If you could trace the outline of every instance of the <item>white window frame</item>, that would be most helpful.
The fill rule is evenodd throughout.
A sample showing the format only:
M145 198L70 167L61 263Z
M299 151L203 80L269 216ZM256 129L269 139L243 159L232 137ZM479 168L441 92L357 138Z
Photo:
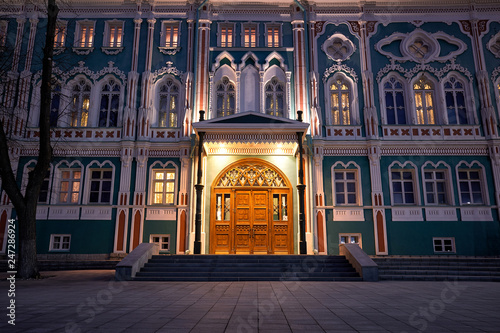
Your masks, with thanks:
M358 207L363 205L362 195L361 176L360 167L357 163L353 162L345 163L339 161L334 164L331 169L332 180L333 204L336 207L343 208L354 207ZM341 204L337 204L336 197L336 185L335 172L354 172L355 175L356 203L352 204L347 203Z
M113 198L112 199L113 187L113 170L110 168L91 168L88 176L89 186L89 192L88 203L94 205L108 205L112 204ZM108 191L103 191L103 183L109 181L110 183L109 197L109 201L105 202L102 201L102 197L103 193ZM96 202L91 201L90 196L97 191L91 191L93 190L91 188L93 182L99 182L99 184L98 199ZM100 172L101 176L100 178L93 178L92 173L94 172ZM108 181L108 178L102 178L105 172L111 172L111 176Z
M67 33L67 21L59 20L58 20L56 24L56 30L54 38L54 49L60 51L64 50L66 41Z
M326 117L326 124L329 126L355 126L359 125L359 114L358 105L357 98L358 100L357 86L351 78L342 72L337 72L329 78L324 86L325 90L325 103L326 107L325 111ZM350 117L350 125L344 125L343 124L337 125L333 125L333 116L331 110L332 107L331 102L330 85L332 81L337 80L338 77L340 77L348 84L349 88Z
M453 237L433 237L432 240L433 247L434 253L444 254L445 253L456 253L455 238ZM445 251L445 246L444 242L446 241L451 241L451 245L452 249L451 251ZM436 246L441 246L443 250L441 251L436 250ZM436 242L438 242L441 244L436 244Z
M248 23L242 23L241 26L241 46L246 48L250 48L259 47L259 24L251 22L246 22ZM250 33L249 37L250 35L248 45L246 41L247 37L247 29L251 29L254 28L255 30L255 42L252 43L251 36L252 38L252 34Z
M346 243L341 241L342 237L348 237L350 245L351 243L352 245L351 238L352 237L358 237L358 242L353 244L358 244L361 249L362 247L362 234L360 233L339 233L339 244L346 244Z
M95 205L112 205L114 201L114 197L115 175L116 174L115 165L111 161L107 160L100 162L93 159L86 167L84 177L84 193L82 197L82 204ZM98 203L90 202L90 192L92 172L96 170L111 170L112 172L111 178L111 182L110 203Z
M180 175L178 167L174 162L170 161L163 163L157 161L150 166L149 175L149 186L148 201L149 205L154 207L161 206L175 206L177 202L178 192L179 177ZM155 171L167 171L171 170L174 171L175 176L174 181L174 186L173 195L174 193L173 203L164 203L164 199L162 203L155 203L154 197L155 193L155 186L154 188L155 180Z
M97 125L100 127L107 127L105 128L111 127L115 128L120 126L121 117L121 113L122 97L123 86L120 80L115 77L107 77L99 83L99 93L97 119ZM105 126L100 126L101 105L103 96L107 95L109 99L108 104L108 108L106 112L107 113L107 117ZM116 110L116 122L115 126L110 126L110 118L112 111L111 107L111 103L112 97L118 95L118 107ZM118 92L112 90L105 92L103 90L106 85L110 84L111 81L115 81L113 86L119 86L120 90Z
M451 171L449 165L441 161L435 164L431 162L427 162L423 165L421 169L422 185L424 193L424 201L425 205L432 206L438 206L440 207L454 205L454 197L453 193L452 184ZM444 182L446 199L446 203L442 204L438 203L429 203L427 196L427 190L426 183L431 182L435 183L440 181L435 179L427 180L425 176L425 172L432 172L435 176L435 172L444 172L444 178L441 182Z
M485 177L485 172L484 168L481 163L475 162L469 164L465 163L459 163L456 168L456 175L458 194L461 206L482 206L489 205L489 198L487 184ZM468 172L466 173L475 172L479 172L479 180L481 189L482 203L464 203L462 200L462 192L460 186L461 179L459 177L459 172ZM466 179L469 184L474 180Z
M59 205L57 204L66 205L76 205L82 203L82 196L84 184L84 166L80 161L76 160L71 162L64 160L58 163L54 168L55 172L54 173L53 185L54 183L51 204L54 205ZM80 186L80 190L78 196L78 203L60 203L60 192L62 179L62 171L66 171L68 170L77 171L81 171Z
M389 177L389 185L391 197L391 204L394 206L408 207L419 206L420 204L420 200L419 181L418 177L417 168L413 163L407 162L403 164L399 162L395 161L390 165L388 169ZM414 198L414 203L405 203L404 192L402 192L403 196L403 203L395 203L394 198L393 183L392 172L412 172L412 183ZM399 179L395 181L400 181ZM404 187L401 189L404 190Z
M68 114L70 127L87 127L91 126L90 121L93 95L92 94L93 86L91 82L85 77L80 76L76 78L70 86L69 92L70 100ZM76 110L74 110L73 106L74 90L75 86L85 87L86 85L90 86L90 90L86 91L82 90L78 92L79 99L78 104ZM86 110L87 114L87 117L85 125L82 125L82 115L84 108L85 96L83 95L88 95L88 105ZM76 123L73 123L73 110L76 111Z
M237 92L238 88L237 84L233 81L227 76L223 76L220 80L215 83L214 88L214 92L215 98L214 102L215 104L214 117L216 118L220 118L235 114L238 112L237 107L238 100L237 99ZM224 113L222 116L218 115L222 112L219 112L218 105L218 98L219 92L218 88L219 84L223 84L224 79L228 79L228 83L224 84L227 88L228 87L233 84L234 90L234 109L233 109L231 114L227 114L228 110L224 110L225 115ZM222 93L223 93L225 97L230 94L230 90L225 89Z
M181 88L179 82L175 78L165 77L158 85L157 91L158 101L158 115L156 123L157 127L168 128L177 128L179 125L180 114ZM177 95L176 108L171 110L169 101L171 97ZM161 109L161 102L162 96L167 96L167 103L165 111ZM170 80L172 84L167 92L162 92L161 89ZM170 119L171 114L176 114L176 117L174 126L171 126ZM162 125L161 120L163 114L167 114L166 115L165 125ZM177 92L173 92L172 89L173 85L177 87Z
M463 88L465 106L466 110L466 114L467 124L455 124L461 126L472 125L477 124L477 118L474 109L474 98L471 98L473 89L471 86L471 82L467 81L460 73L456 72L451 72L440 81L440 86L442 90L442 94L443 98L441 98L442 102L441 109L445 110L445 114L446 124L449 124L448 109L446 103L446 90L443 85L452 78L461 83Z
M278 102L278 95L282 95L283 104L283 108L280 115L274 113L274 116L284 117L288 114L287 109L286 96L287 98L287 91L286 82L281 81L278 76L273 76L269 81L265 83L264 88L264 102L265 108L264 113L270 115L269 111L267 108L267 99L269 95L274 102ZM269 91L266 89L270 86L275 87L279 85L283 87L282 93L278 92L274 89ZM275 80L276 84L273 84L273 80Z
M278 48L282 46L282 25L278 23L266 23L265 28L265 46L271 48ZM272 39L270 44L269 40L269 34L271 30L273 33ZM277 33L277 37L278 41L276 43L274 35L275 31Z
M50 240L49 251L60 252L69 252L71 247L71 234L51 234L50 236ZM68 244L68 248L63 248L63 244L64 244L66 243ZM60 241L56 243L55 240L56 237L59 237ZM64 238L68 238L68 242L64 242ZM59 244L57 248L56 249L56 244Z
M74 48L76 49L89 50L93 50L95 43L95 21L87 20L76 21L75 37L74 42ZM82 40L82 36L84 28L90 29L92 31L86 31L85 36L85 40Z
M382 122L384 125L395 126L403 125L407 125L411 123L411 118L409 113L410 105L408 101L408 97L406 80L403 79L400 75L393 72L388 75L380 82L379 87L380 94L381 114ZM404 105L405 111L405 118L406 122L403 124L398 124L397 111L395 111L396 124L389 124L388 121L386 100L385 95L386 91L385 86L386 83L392 79L398 81L402 86L403 98L405 106ZM394 92L395 90L390 89Z
M162 22L162 28L160 36L160 47L166 49L176 49L180 47L181 35L181 22L173 20L166 20ZM170 37L170 42L167 44L167 40L168 34ZM175 35L174 31L175 27L177 30L177 35Z
M117 49L123 48L124 42L124 21L118 20L110 20L105 22L105 27L103 35L103 47ZM119 31L113 31L113 29L119 29ZM116 39L112 42L112 39ZM120 41L116 41L117 38Z
M0 20L0 50L3 50L6 46L7 42L8 30L8 21L2 20Z
M170 252L171 239L171 235L169 234L150 234L149 244L150 243L155 243L159 245L159 251L162 252ZM164 243L168 244L167 249L163 249L162 246ZM153 241L155 237L157 237L159 238L159 242L155 242ZM163 238L168 238L168 241L166 242L163 241Z
M230 48L235 47L235 25L234 23L226 22L222 22L218 24L218 44L216 44L220 47L226 48ZM228 28L232 29L230 34L225 31L225 29L229 29ZM229 38L227 37L231 37L231 42L230 44L228 40Z
M58 187L57 196L57 204L66 205L79 205L81 198L81 194L83 179L83 172L81 168L62 168L58 169L57 189ZM63 192L62 187L63 182L68 182L68 190ZM77 192L72 190L74 183L79 183L79 189ZM61 200L61 195L66 192L68 196L68 200L64 201ZM63 178L63 172L70 172L70 178ZM80 172L80 177L79 179L72 177L74 174L74 172ZM77 195L77 201L72 203L72 197L73 193Z

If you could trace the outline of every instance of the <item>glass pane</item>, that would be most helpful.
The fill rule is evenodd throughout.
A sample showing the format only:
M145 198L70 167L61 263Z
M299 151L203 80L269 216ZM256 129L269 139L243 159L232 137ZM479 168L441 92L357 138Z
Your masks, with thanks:
M397 180L401 179L401 175L400 172L392 172L392 178L393 180Z
M345 204L345 198L343 194L337 194L336 197L336 203L339 204Z
M69 188L69 182L65 181L63 182L61 182L61 191L67 192Z
M168 204L173 204L174 202L174 195L173 193L169 193L165 195L165 203Z
M112 175L112 171L103 171L103 179L111 179Z
M221 194L217 194L216 197L216 219L217 221L221 221L222 219L222 196Z
M346 179L351 180L355 179L355 173L353 172L347 172L346 175Z
M101 200L100 203L109 203L110 201L110 193L108 192L103 192L101 196Z
M166 183L166 192L174 192L174 183L172 182L168 182L170 183Z
M173 172L167 172L166 177L166 179L171 180L175 179L175 173Z
M394 193L394 203L397 204L402 204L403 202L403 198L402 193Z
M354 194L348 194L347 199L349 204L356 204L356 195Z
M409 204L413 204L414 202L414 197L413 193L406 193L405 196L405 203Z
M279 199L279 194L273 194L273 219L274 221L278 221L280 217L279 210L280 206Z
M157 204L162 204L163 202L163 194L158 194L158 193L154 195L154 203Z
M229 221L230 219L231 208L230 205L230 196L229 194L225 194L224 197L224 219L225 221Z
M164 184L163 182L155 182L155 192L163 192Z
M347 185L347 192L351 192L352 193L356 191L355 187L355 183L349 183L345 184Z
M344 175L344 173L342 172L335 172L335 179L338 180L342 180Z
M284 221L288 221L287 206L287 195L285 194L281 196L282 201L281 205L282 213L282 220Z
M399 182L393 182L393 192L400 192L398 193L402 192L402 184Z
M344 191L344 183L336 183L335 189L337 193L343 193Z
M162 172L156 172L155 175L155 179L161 180L164 179L164 173Z
M110 191L111 189L111 181L103 181L102 184L102 190L105 191Z

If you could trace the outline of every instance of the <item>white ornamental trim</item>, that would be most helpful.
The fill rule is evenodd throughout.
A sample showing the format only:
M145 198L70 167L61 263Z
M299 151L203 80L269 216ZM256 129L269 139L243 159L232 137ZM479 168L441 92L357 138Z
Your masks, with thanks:
M334 73L341 71L345 72L345 73L349 74L356 83L358 82L358 77L355 71L355 70L344 64L334 64L324 72L323 77L323 82L326 82L330 76Z
M379 84L385 75L392 71L396 71L402 74L409 81L416 75L421 72L425 71L434 74L440 81L449 71L457 71L464 74L472 83L473 77L469 70L460 65L455 63L454 59L452 59L451 63L449 63L441 69L437 69L428 64L418 64L411 69L407 69L403 68L400 64L396 64L392 59L390 64L388 64L377 73L376 79Z
M169 61L167 61L165 66L159 69L152 73L151 77L153 81L154 82L155 82L164 75L168 74L172 74L180 78L182 84L183 82L183 77L182 79L183 72L179 70L175 67L173 66L173 62Z
M124 47L101 47L102 52L106 54L107 55L116 55L123 51Z

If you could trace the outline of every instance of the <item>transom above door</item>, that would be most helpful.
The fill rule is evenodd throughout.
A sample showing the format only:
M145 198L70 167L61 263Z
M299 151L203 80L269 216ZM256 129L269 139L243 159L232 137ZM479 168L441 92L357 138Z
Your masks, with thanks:
M289 181L275 167L264 161L252 159L247 159L225 169L216 180L212 188L210 236L210 253L219 254L288 254L293 253L293 238L292 199Z

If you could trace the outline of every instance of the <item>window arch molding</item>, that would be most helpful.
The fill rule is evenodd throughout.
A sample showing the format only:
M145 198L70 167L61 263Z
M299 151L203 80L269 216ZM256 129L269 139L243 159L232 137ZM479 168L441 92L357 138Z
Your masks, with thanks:
M152 126L155 127L163 127L160 120L161 112L162 112L161 107L160 94L162 94L162 87L170 81L177 87L177 98L176 111L177 115L174 127L180 127L183 121L185 93L182 83L178 78L171 74L166 74L160 79L156 81L153 89L154 95L153 99L152 118L153 119ZM172 88L170 88L165 94L173 93ZM170 127L168 121L164 127ZM171 110L167 108L167 113Z
M407 161L403 163L399 161L394 161L389 165L388 170L389 186L391 198L391 205L406 205L417 206L421 204L420 195L420 190L418 172L418 168L413 162ZM393 177L393 171L397 172L399 171L403 172L407 171L412 173L412 191L414 198L413 203L407 202L406 198L401 202L396 202L395 197L396 193L393 182L397 182L400 180ZM401 195L404 197L407 191L403 191ZM402 184L402 188L404 188L404 184Z
M91 185L92 179L91 173L93 169L101 170L102 169L111 169L111 176L110 181L111 179L110 194L110 202L106 205L112 205L114 202L114 190L116 178L116 168L114 164L109 160L105 160L101 162L97 160L93 160L85 167L84 180L84 187L83 196L80 202L85 205L87 204L92 205L96 204L97 205L102 205L102 203L91 203L90 200Z
M442 98L440 84L433 75L428 72L420 72L410 81L408 86L410 107L412 111L411 124L420 125L438 125L442 124L446 122L446 120L441 109L439 102ZM427 109L431 106L433 111L434 123L428 122L429 118L428 114L423 116L423 123L419 123L418 112L419 107L415 104L421 100L416 100L416 96L415 90L422 91L422 89L414 89L415 87L422 80L426 81L432 84L432 89L424 89L432 92L432 104L433 105L428 105L428 100L422 99L424 102L423 107L427 108Z
M89 117L91 120L91 124L96 124L93 126L102 127L109 127L107 126L100 126L100 115L103 101L102 100L102 95L104 87L109 84L113 82L115 87L119 86L118 108L117 111L116 126L108 126L111 127L120 127L122 123L123 112L124 98L125 93L124 84L121 79L112 74L108 74L96 82L94 90L97 98L91 107L92 111Z
M388 103L386 93L388 90L386 85L390 85L389 91L394 92L399 90L402 91L403 95L402 101L404 104L404 122L399 122L403 119L399 119L403 116L400 112L399 116L395 109L394 115L395 121L395 125L410 124L411 115L409 112L411 109L409 101L409 96L407 80L406 80L398 73L393 71L384 77L379 83L379 99L381 107L381 117L382 123L388 125L393 125L390 121L390 117L388 114ZM396 101L397 97L396 98L393 94L392 98L393 98L394 108L397 108L398 101ZM401 85L401 90L396 85L397 82Z
M59 196L61 188L61 182L63 177L62 173L64 169L75 169L75 170L79 169L81 173L80 178L80 187L78 197L78 202L75 204L80 204L82 201L82 190L84 178L84 166L81 162L77 160L71 161L66 160L62 160L55 165L54 170L53 184L52 189L51 204L60 204Z
M336 190L336 181L335 172L342 171L354 171L356 177L351 181L355 181L356 199L356 204L347 204L350 206L363 206L362 184L361 173L361 168L356 162L352 161L346 163L339 161L332 165L331 169L332 181L332 194L333 206L337 206L336 201L336 194L338 194ZM347 177L342 178L346 180L347 180Z
M446 93L447 89L445 87L446 83L452 80L461 84L463 88L464 98L464 103L466 115L467 123L470 125L478 123L477 115L475 111L474 102L474 98L473 89L470 81L468 81L461 73L454 71L450 71L446 76L441 79L440 86L442 90L442 94L443 98L440 98L442 105L440 106L442 110L448 111L447 103L446 98ZM450 120L448 112L444 112L445 123L450 125Z
M148 184L149 186L148 197L147 201L149 205L154 205L154 190L155 192L154 183L154 178L155 170L166 170L171 169L175 170L174 188L173 192L174 194L173 203L169 205L176 205L177 203L178 191L178 187L180 174L178 165L172 161L163 162L157 161L150 165L149 170L149 179Z
M444 179L446 191L445 193L447 197L446 204L449 205L455 205L455 199L453 187L453 182L451 169L450 165L443 161L439 161L435 163L431 161L426 161L421 167L421 171L422 183L424 194L424 203L427 205L432 205L436 203L430 203L427 197L428 191L426 188L426 183L427 181L425 172L434 171L438 170L444 172ZM437 181L433 177L430 181Z
M486 172L485 168L483 164L476 160L469 162L463 160L456 164L455 173L456 178L460 205L468 205L463 201L460 181L461 183L460 171L464 170L467 171L471 170L475 170L479 171L479 176L476 180L480 181L480 189L483 201L482 205L486 205L486 206L490 205L490 199L487 180L486 177Z
M359 125L360 123L359 115L358 96L357 86L354 80L343 72L337 72L330 76L324 85L325 99L326 110L325 112L326 124L329 125L341 125L345 126L350 125ZM341 121L339 124L335 124L332 113L332 102L330 86L334 83L339 79L347 85L349 92L349 109L350 117L349 124L345 124Z
M262 98L261 109L263 113L266 113L266 87L274 77L283 85L284 90L284 94L283 117L289 118L290 114L289 107L290 103L289 99L290 83L289 77L285 74L284 70L276 65L273 65L264 72L262 83L261 94Z
M224 64L216 71L211 79L211 96L210 111L210 115L207 119L217 118L217 86L223 79L225 77L234 85L235 97L235 108L234 113L239 113L239 106L238 85L238 81L237 76L235 70L228 65Z
M68 99L66 94L67 89L61 80L57 77L53 77L52 87L53 86L51 105L51 111L54 105L55 107L54 95L57 94L59 95L59 103L57 125L62 127L63 120L61 119L65 114L64 110L68 103ZM30 111L28 119L27 126L32 127L39 127L40 115L41 93L41 79L33 85L33 93L30 104ZM0 94L2 94L5 87L1 81L0 84ZM57 84L60 89L56 92L54 88ZM0 97L0 102L2 102L1 98L5 96Z
M239 71L238 78L239 85L236 87L236 95L239 96L239 112L250 111L259 112L261 103L260 103L262 95L261 92L261 65L259 65L257 56L252 52L247 52L243 57L238 67ZM253 61L253 64L249 62L250 60Z
M88 116L87 121L87 125L81 127L96 127L95 123L92 121L94 117L93 113L94 113L93 109L95 108L96 103L95 101L99 100L99 91L95 87L92 79L83 74L78 74L66 83L62 88L62 106L64 114L61 120L65 128L66 127L75 127L72 124L72 103L73 95L76 86L83 87L81 82L83 82L90 87L89 95ZM79 128L81 125L81 119L77 123ZM78 114L80 117L81 115L79 112Z

